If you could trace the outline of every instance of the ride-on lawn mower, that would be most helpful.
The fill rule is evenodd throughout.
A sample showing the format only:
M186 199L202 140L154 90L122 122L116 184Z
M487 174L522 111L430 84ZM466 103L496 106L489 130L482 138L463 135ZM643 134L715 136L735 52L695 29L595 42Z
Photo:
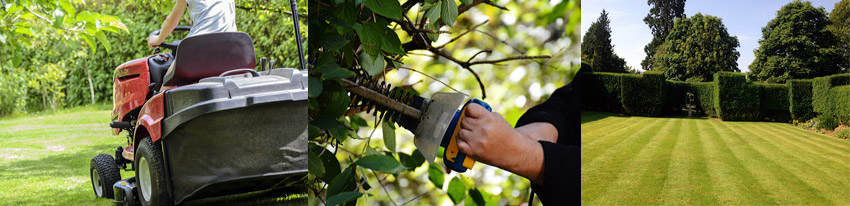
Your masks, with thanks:
M289 68L272 69L274 63L267 64L262 58L259 71L255 71L256 63L252 39L242 31L198 35L159 46L172 50L174 54L156 51L154 55L124 63L116 68L114 74L112 126L114 135L127 130L128 146L115 149L115 158L107 154L99 154L92 159L90 170L92 186L97 197L112 198L113 202L125 205L167 205L180 204L187 200L270 189L303 179L307 172L307 73ZM301 70L305 71L295 2L291 1L301 62ZM121 179L121 169L135 172L135 177ZM181 27L175 29L187 31L190 27ZM176 64L172 71L168 69L171 64Z

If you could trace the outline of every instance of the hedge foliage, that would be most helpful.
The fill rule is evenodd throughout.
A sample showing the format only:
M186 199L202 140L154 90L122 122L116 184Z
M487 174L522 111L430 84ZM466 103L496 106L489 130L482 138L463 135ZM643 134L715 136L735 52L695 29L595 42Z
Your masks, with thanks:
M728 72L719 72L714 74L714 84L717 89L714 92L714 103L717 114L722 120L741 121L753 121L759 119L760 111L760 88L747 81L745 74Z
M812 84L812 106L814 110L818 115L818 119L834 119L838 121L837 123L842 123L846 124L850 123L850 74L840 74L815 78ZM833 128L838 125L832 125Z
M812 106L812 80L789 80L786 82L788 90L789 111L791 116L793 120L804 122L815 117L814 112Z
M715 73L713 82L688 82L664 80L661 72L650 71L640 75L597 72L585 72L581 77L587 80L582 81L582 109L644 116L681 115L686 111L687 93L692 93L694 97L695 110L709 117L716 117L729 121L757 121L762 120L782 122L788 122L792 120L805 121L817 116L820 121L833 122L830 129L835 128L839 123L846 124L850 123L850 74L841 74L817 78L813 80L790 80L783 84L766 84L749 82L743 73L723 72Z
M583 73L581 78L586 78L586 80L580 81L583 89L582 94L582 109L602 111L618 113L623 111L620 98L621 92L621 87L620 78L626 74L610 73Z
M665 82L664 72L649 71L639 75L623 75L621 78L621 90L622 106L625 113L633 115L648 116L662 116L664 109L663 91Z
M761 111L760 111L762 119L781 122L788 122L791 118L789 110L789 100L788 96L789 92L787 85L783 84L764 84L756 83L755 85L761 89L760 96Z

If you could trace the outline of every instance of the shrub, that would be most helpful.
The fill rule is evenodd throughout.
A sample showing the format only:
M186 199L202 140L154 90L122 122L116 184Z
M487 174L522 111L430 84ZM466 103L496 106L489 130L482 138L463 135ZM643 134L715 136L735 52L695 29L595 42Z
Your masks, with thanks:
M833 134L837 137L843 139L850 139L850 127L844 126L842 125L835 129Z
M622 107L620 101L620 94L621 92L620 79L624 74L597 72L592 73L583 73L581 78L585 78L581 81L582 87L582 109L591 110L610 112L618 113L622 111Z
M834 119L835 124L831 129L835 127L839 122L850 123L850 74L839 74L829 76L814 78L812 85L812 107L817 114L819 119Z
M641 75L623 75L621 78L621 99L623 110L626 114L644 116L660 116L664 110L663 89L665 82L665 78L662 72L649 71L644 73Z
M724 120L738 121L757 120L760 115L760 88L747 81L745 75L741 73L723 72L719 72L714 74L714 84L717 89L713 92L715 108L717 112L717 116Z
M689 82L667 80L664 85L664 93L663 97L665 114L681 115L686 107L687 101L686 93L688 92Z
M789 110L788 87L784 84L754 84L761 89L760 102L761 106L760 111L762 118L771 121L788 122L791 118Z
M812 106L812 80L789 80L786 82L788 90L789 111L793 120L801 121L805 121L814 117L814 112Z

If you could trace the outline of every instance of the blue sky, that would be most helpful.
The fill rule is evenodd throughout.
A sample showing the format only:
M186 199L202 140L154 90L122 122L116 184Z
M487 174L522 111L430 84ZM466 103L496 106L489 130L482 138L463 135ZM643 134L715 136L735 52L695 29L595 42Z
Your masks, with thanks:
M715 1L697 0L687 0L684 13L688 16L699 13L720 17L730 34L737 37L741 46L735 49L741 54L738 60L738 68L743 72L749 71L748 66L754 59L753 50L758 47L758 41L761 37L761 29L769 21L775 17L777 11L784 5L793 0L719 0ZM612 32L612 44L614 44L614 52L626 60L627 64L640 70L640 62L646 57L643 48L652 38L649 28L642 20L650 10L646 0L592 0L582 2L582 10L581 35L583 36L586 30L599 16L604 8L609 14L610 25ZM829 13L839 0L811 0L812 4L816 7L823 7Z

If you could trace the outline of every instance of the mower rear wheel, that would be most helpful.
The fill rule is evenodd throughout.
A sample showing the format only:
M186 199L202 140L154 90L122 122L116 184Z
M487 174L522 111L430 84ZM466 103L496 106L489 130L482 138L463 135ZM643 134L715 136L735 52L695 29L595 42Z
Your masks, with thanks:
M91 181L96 197L104 198L108 198L110 199L114 197L112 185L121 179L120 171L113 158L113 157L107 154L100 154L91 159L90 173Z
M165 170L160 142L152 142L150 138L146 137L140 141L135 152L134 167L136 170L136 175L139 194L138 196L143 206L160 205L173 205L172 200L167 190L167 184L165 176Z

